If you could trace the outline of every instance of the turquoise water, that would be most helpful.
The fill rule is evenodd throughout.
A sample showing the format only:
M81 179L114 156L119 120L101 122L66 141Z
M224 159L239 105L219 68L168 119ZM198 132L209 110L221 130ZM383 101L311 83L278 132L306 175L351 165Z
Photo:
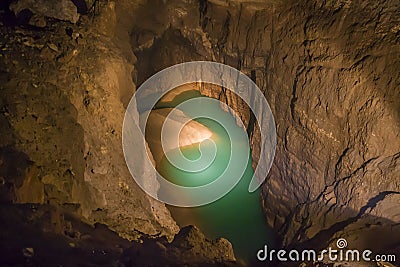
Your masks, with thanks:
M243 153L242 157L248 159L247 166L242 177L237 185L224 197L214 202L201 207L185 208L169 206L172 215L180 226L192 224L200 228L208 238L213 239L221 237L227 238L232 244L237 257L249 262L256 259L256 252L266 244L271 244L272 236L270 230L267 226L261 208L260 193L257 189L254 193L248 193L248 187L253 175L252 163L249 151L249 142L245 130L237 126L234 117L221 109L220 105L212 105L208 102L207 107L200 105L201 108L207 108L225 122L233 125L234 133L230 132L230 140L228 134L220 124L210 119L204 118L194 119L213 131L212 139L215 143L217 148L216 158L208 168L196 173L183 171L175 167L164 157L161 163L157 168L161 175L176 184L184 186L200 186L211 182L223 173L231 157L231 148L232 144L240 149ZM187 159L195 160L200 158L199 143L181 148L182 153ZM174 103L164 104L156 107L172 107L185 100L192 97L198 97L200 93L196 92L187 92L182 96L175 99ZM167 153L169 158L179 157L181 152L177 149ZM201 149L214 149L213 145L205 141ZM184 112L190 117L195 114L188 112ZM196 106L191 110L196 114Z

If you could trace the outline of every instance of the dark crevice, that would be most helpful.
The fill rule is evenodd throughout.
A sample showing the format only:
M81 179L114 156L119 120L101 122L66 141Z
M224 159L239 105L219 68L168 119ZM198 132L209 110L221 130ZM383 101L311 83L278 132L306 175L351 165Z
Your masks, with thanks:
M250 109L250 114L249 123L246 130L248 136L251 141L252 136L253 138L255 123L256 123L256 119L254 114ZM251 71L251 75L250 77L253 82L256 83L257 78L256 77L256 71L254 70ZM250 98L252 102L254 97L253 95L253 93L252 95L253 90L251 90L251 93Z
M77 8L77 12L83 15L87 14L88 12L88 8L85 0L71 0L73 3Z
M379 157L374 157L362 163L361 166L360 166L351 173L351 174L340 179L335 181L334 183L334 187L336 191L336 189L340 183L345 181L354 176L357 172L361 170L365 170L365 169L370 163L378 158Z
M343 159L346 155L349 150L348 146L347 148L345 148L341 155L339 157L335 165L335 177L338 177L340 169L340 167L342 163Z
M297 90L298 82L299 78L304 71L305 71L306 67L302 65L303 66L298 66L294 80L292 90L292 94L290 104L291 115L293 120L295 120L295 104L298 98L297 97Z
M217 45L219 52L222 52L227 42L230 31L229 29L230 25L231 15L229 11L227 11L227 15L222 29L220 37L217 43Z
M389 195L396 194L400 194L400 192L392 191L383 191L378 194L370 199L368 201L359 211L357 215L343 221L338 222L334 224L330 227L328 229L322 230L309 240L304 242L297 245L296 246L297 249L313 247L313 248L320 249L325 248L335 234L336 233L344 230L344 228L360 219L367 211L368 209L372 209L376 207L378 203L382 201Z
M208 22L208 18L206 17L208 5L208 1L206 0L199 0L199 14L200 12L199 20L199 24L201 27L203 31L204 31L207 26Z

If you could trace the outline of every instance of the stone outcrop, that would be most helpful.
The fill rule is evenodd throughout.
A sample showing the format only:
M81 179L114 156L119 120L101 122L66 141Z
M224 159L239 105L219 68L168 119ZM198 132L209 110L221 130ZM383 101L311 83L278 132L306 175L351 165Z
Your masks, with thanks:
M147 113L142 114L143 120L142 124L146 123L145 127L146 129L146 140L150 148L156 164L159 164L165 154L177 148L199 143L211 137L213 133L205 126L197 122L192 120L181 111L177 110L173 112L173 108L163 108L161 109L157 109ZM163 133L165 140L169 140L169 142L165 142L161 146L161 134ZM148 115L147 124L144 117L146 114ZM176 138L173 142L171 138Z
M37 16L40 16L52 18L68 21L75 23L77 22L79 18L78 9L72 1L68 0L53 1L49 0L21 0L11 3L10 8L17 16L21 11L28 10Z
M83 16L79 25L63 22L47 25L42 32L19 28L2 27L0 131L0 152L1 200L8 203L24 202L47 203L64 207L92 223L101 222L125 237L138 238L144 233L148 235L165 235L171 239L178 229L165 206L146 196L132 180L124 162L121 147L121 129L124 110L135 88L156 71L177 63L195 60L213 60L233 66L251 77L265 94L275 117L278 140L274 164L262 189L263 204L267 222L280 234L282 246L323 248L334 243L338 237L347 238L350 248L368 248L378 252L399 252L399 247L395 236L399 236L400 172L400 76L400 5L398 1L305 1L238 1L231 0L193 1L123 1L108 1L93 19ZM259 132L247 107L228 90L200 88L202 93L222 100L235 109L248 127L255 163L264 164L258 160ZM58 18L75 21L75 11L67 18ZM31 11L50 17L55 17L37 10Z
M122 125L125 109L121 99L133 94L135 87L131 79L134 57L123 54L110 37L99 31L104 28L93 28L101 22L92 23L89 19L82 27L65 22L59 22L42 31L34 31L22 28L16 31L5 27L1 29L2 38L1 73L1 153L2 198L9 203L48 203L58 206L65 206L91 223L103 223L124 237L137 240L144 233L148 235L162 235L172 239L178 228L165 206L146 195L133 180L126 166L122 151L121 137ZM105 11L112 10L113 5L109 5ZM109 17L106 11L103 16Z
M207 240L203 233L197 227L191 226L186 226L180 230L171 243L167 242L162 238L155 241L151 240L146 241L142 244L139 244L125 251L124 254L126 258L123 257L125 263L131 264L133 266L173 266L177 265L198 266L236 266L235 262L236 260L234 255L232 246L229 241L223 238L213 241Z
M144 235L141 242L131 242L122 238L102 224L89 225L62 209L49 205L22 204L14 205L7 205L1 204L0 209L1 214L9 214L0 221L0 227L7 230L2 233L2 241L0 245L1 264L7 266L36 265L101 266L180 266L184 264L192 266L236 266L231 244L225 238L214 241L207 240L201 232L195 227L186 227L180 230L171 243L164 237L154 239Z

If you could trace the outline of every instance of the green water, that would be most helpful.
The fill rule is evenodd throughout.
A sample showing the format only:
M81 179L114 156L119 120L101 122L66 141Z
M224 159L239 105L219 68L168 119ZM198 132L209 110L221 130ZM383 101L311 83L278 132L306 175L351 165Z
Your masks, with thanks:
M248 262L256 261L256 252L266 244L271 244L271 233L265 222L261 207L260 194L258 190L252 193L248 193L248 187L253 175L252 163L249 153L249 143L245 130L237 126L234 117L221 109L219 105L209 105L205 107L200 104L200 108L206 108L229 124L233 125L234 133L230 132L230 140L227 133L219 123L206 118L199 118L195 120L213 131L213 139L217 148L216 158L208 168L196 173L183 171L175 167L164 157L158 168L159 173L174 183L183 186L200 186L211 182L223 173L230 159L232 144L241 149L244 158L248 159L247 166L239 183L224 197L214 202L201 207L185 208L169 206L172 215L180 226L195 225L201 229L209 239L213 239L221 237L227 238L233 245L236 256ZM181 148L182 153L187 159L195 160L200 157L199 145L195 144ZM168 105L163 104L162 107L171 107L186 99L199 95L198 92L187 93ZM179 157L181 152L177 149L168 153L169 158ZM202 149L212 149L213 145L204 141ZM195 113L197 108L190 109ZM190 112L185 112L191 118Z

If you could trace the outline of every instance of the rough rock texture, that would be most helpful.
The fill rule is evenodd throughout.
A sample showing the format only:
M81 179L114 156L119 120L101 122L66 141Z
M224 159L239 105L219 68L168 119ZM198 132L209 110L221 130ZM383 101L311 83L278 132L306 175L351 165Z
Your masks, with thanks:
M14 2L10 5L10 9L18 16L19 13L24 10L30 10L33 14L72 22L75 23L79 20L79 16L77 8L72 1L68 0L61 0L57 1L47 0L21 0Z
M0 265L5 266L57 266L61 265L66 266L75 266L79 265L92 266L110 266L118 263L125 249L129 249L132 245L129 241L123 239L103 225L99 224L89 225L81 221L80 218L67 213L63 210L50 205L25 204L9 205L2 203L0 207L1 214L7 214L0 222L1 229L7 229L0 232L1 239L0 246L1 252Z
M0 154L2 159L0 169L3 182L1 186L2 197L6 202L29 203L48 203L60 206L66 206L92 223L99 222L106 224L121 235L130 239L139 237L143 233L150 235L165 235L171 239L178 229L165 206L149 197L139 188L132 178L126 166L122 152L121 141L122 122L125 110L121 99L134 93L135 88L131 76L133 69L134 56L127 51L128 55L122 54L114 43L112 38L102 32L101 22L110 21L109 11L115 6L111 4L104 10L105 19L98 15L95 22L87 21L81 26L74 26L69 23L58 22L51 25L43 31L34 31L22 28L16 29L5 27L1 29L1 129L2 133Z
M120 237L104 225L98 223L92 226L82 222L79 218L59 208L49 205L22 204L16 205L7 205L1 204L0 213L9 215L0 221L1 228L8 230L0 232L1 241L0 246L1 251L0 265L5 266L97 266L179 266L184 264L192 266L236 266L231 244L225 239L210 241L195 227L182 228L170 244L165 238L154 239L149 237L144 237L141 243L129 241Z
M251 77L263 91L271 106L277 126L278 142L274 165L262 190L263 203L267 221L280 235L283 246L324 248L335 243L338 237L346 238L350 248L371 249L375 252L399 252L400 220L400 135L400 3L396 1L350 0L328 1L193 1L120 1L104 3L100 15L90 20L82 16L81 26L59 23L48 26L43 32L20 28L1 28L1 54L0 173L1 179L1 201L47 203L62 205L92 222L102 222L122 235L137 237L141 233L170 236L178 230L165 207L146 196L130 178L122 157L120 135L123 113L136 84L140 84L157 71L177 63L194 60L213 60L236 67ZM254 163L258 162L258 130L247 107L233 95L219 88L202 88L202 93L221 99L240 113L252 138Z
M193 60L214 60L228 64L241 70L252 78L265 93L275 116L278 138L276 158L267 181L263 186L264 207L268 222L280 233L283 246L304 246L311 245L322 248L334 243L338 237L346 238L351 248L371 248L377 251L399 251L398 241L393 236L399 235L400 201L399 159L400 155L400 78L398 74L400 69L400 22L399 3L395 1L295 1L269 2L260 7L247 6L236 1L209 1L192 2L188 4L177 1L157 7L161 10L154 16L146 12L146 5L138 16L132 36L132 44L137 57L138 84L156 71L176 63ZM239 112L247 125L251 125L251 115L239 100L228 92L210 88L201 92L225 101ZM258 132L251 129L254 161L258 161ZM154 24L143 23L141 15L150 17Z
M211 137L212 133L207 127L197 122L192 120L183 113L182 111L176 110L171 114L174 109L170 108L161 108L163 109L158 109L148 112L147 124L144 118L142 123L146 123L146 125L141 127L146 128L146 141L151 151L151 153L156 163L156 165L160 163L165 153L178 148L181 147L199 143ZM172 140L164 145L161 144L161 136L163 132L165 140ZM172 141L174 137L176 142Z
M171 243L168 243L162 238L155 241L145 242L132 247L124 252L127 258L124 261L135 266L175 266L176 264L188 266L228 266L235 265L236 260L234 255L232 246L228 240L221 238L215 241L207 240L202 232L197 227L191 226L183 227Z

